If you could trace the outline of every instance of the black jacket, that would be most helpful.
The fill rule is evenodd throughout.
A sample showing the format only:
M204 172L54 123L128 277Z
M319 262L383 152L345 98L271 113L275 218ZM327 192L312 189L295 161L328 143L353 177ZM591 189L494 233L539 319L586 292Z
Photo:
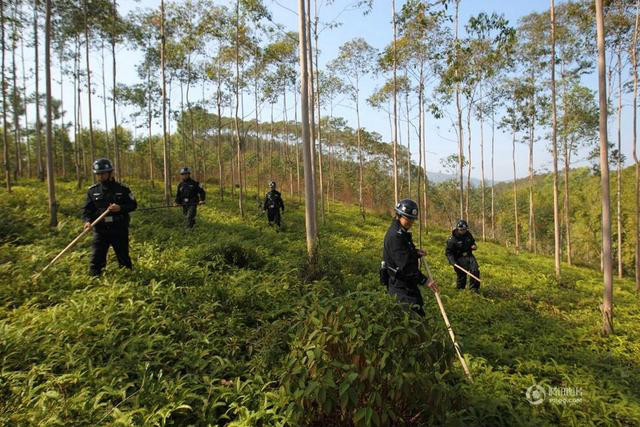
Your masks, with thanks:
M205 201L206 195L204 190L198 182L190 178L179 183L177 189L175 203L179 205L185 205L196 204L200 201Z
M469 230L463 235L458 235L455 229L454 229L446 244L445 254L448 260L451 265L455 264L457 259L464 256L471 256L473 251L472 246L475 245L475 239Z
M284 212L284 204L281 195L281 193L276 190L272 190L266 193L265 200L263 206L263 210L272 209L276 209L276 210L280 209Z
M384 241L383 258L390 275L389 286L390 290L396 288L418 291L418 285L424 285L427 281L427 277L419 270L419 257L418 252L413 242L411 233L403 228L398 220L394 219L385 236Z
M100 216L108 207L112 203L118 204L121 208L120 212L115 213L111 212L99 223L95 227L95 232L103 232L116 229L125 230L128 228L130 220L129 212L134 211L137 207L137 203L129 188L113 180L105 183L98 183L89 187L83 211L83 220L86 222L92 222Z

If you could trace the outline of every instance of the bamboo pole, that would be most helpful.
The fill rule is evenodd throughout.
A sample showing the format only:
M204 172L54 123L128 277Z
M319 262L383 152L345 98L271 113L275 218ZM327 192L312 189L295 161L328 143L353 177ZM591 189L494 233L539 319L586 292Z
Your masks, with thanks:
M456 340L455 335L451 326L447 315L440 297L439 291L434 291L435 296L442 316L448 331L457 355L461 363L466 376L472 382L472 377L469 369L464 358L464 356L460 347ZM431 282L433 279L430 270L426 262L425 263L421 257L420 259L421 264L425 266L428 278Z

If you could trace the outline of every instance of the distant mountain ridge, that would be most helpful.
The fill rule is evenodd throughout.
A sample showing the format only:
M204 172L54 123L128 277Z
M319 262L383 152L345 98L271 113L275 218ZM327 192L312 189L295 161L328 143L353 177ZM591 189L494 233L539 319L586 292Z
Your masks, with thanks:
M428 172L427 175L429 180L435 183L439 183L452 180L456 181L459 179L457 175L446 174L437 172ZM481 184L481 180L475 178L471 178L471 183L473 187L480 186ZM465 172L464 181L466 186L466 170ZM489 184L485 178L485 185Z

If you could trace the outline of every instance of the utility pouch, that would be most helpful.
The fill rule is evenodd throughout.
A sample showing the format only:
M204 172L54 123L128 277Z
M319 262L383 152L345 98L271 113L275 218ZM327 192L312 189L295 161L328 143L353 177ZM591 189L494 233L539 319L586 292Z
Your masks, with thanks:
M387 269L385 261L381 261L379 272L380 279L380 283L386 287L388 289L390 277L388 269Z

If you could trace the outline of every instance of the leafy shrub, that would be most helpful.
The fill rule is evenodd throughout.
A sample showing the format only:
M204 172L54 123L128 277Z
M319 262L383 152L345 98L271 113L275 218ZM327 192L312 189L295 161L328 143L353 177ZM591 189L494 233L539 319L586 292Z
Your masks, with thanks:
M436 421L443 417L448 408L446 390L442 382L447 375L454 354L443 329L435 317L429 316L424 320L402 309L390 298L376 292L354 292L339 298L322 299L300 314L291 348L282 377L283 393L289 396L294 425L334 425L379 426L410 424L418 421Z
M205 265L211 270L219 270L225 267L231 267L257 269L263 265L264 261L255 249L244 243L233 240L226 240L217 243L209 248L204 250L200 260L201 265Z

